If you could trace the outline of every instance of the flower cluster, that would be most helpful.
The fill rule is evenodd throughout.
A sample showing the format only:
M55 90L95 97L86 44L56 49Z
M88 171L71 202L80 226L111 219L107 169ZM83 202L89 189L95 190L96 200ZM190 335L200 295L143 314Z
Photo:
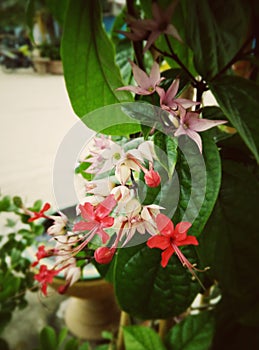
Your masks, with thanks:
M154 62L149 76L133 62L130 62L132 67L134 79L139 86L124 86L117 89L118 91L127 90L140 95L150 95L156 92L159 96L160 104L161 109L168 112L174 128L174 132L173 136L178 137L181 135L186 135L192 139L197 145L202 154L202 143L200 135L198 133L209 129L215 126L225 124L226 120L211 120L203 118L200 118L200 111L190 111L190 107L199 105L201 103L183 98L177 98L180 80L176 79L174 80L166 91L159 85L165 79L160 76L160 69L158 63Z
M168 217L159 212L165 208L152 203L146 205L142 204L138 193L140 181L147 187L153 187L160 186L160 174L154 170L156 159L153 142L151 141L140 142L137 147L131 149L127 142L125 148L109 139L102 136L94 139L94 143L89 149L89 154L85 160L89 165L85 172L92 175L93 180L85 183L85 191L86 195L76 209L78 215L74 222L69 222L67 217L63 214L55 215L47 215L50 206L47 202L39 212L25 212L30 215L29 222L42 218L52 220L52 225L48 228L47 233L55 243L55 247L47 248L43 245L39 246L36 256L37 260L33 263L34 267L41 263L42 259L55 257L55 262L51 269L44 264L40 265L39 273L35 274L35 279L40 283L43 294L47 294L47 285L52 282L54 277L62 272L66 279L66 284L58 288L60 293L64 293L71 284L75 283L81 276L81 270L82 264L77 265L78 257L83 258L86 265L94 260L101 264L110 263L118 249L146 242L151 249L155 247L163 249L161 265L165 268L171 255L175 252L183 265L187 267L192 273L194 268L179 250L178 246L189 244L198 245L197 239L192 236L187 236L187 231L191 223L179 223L174 231L173 224Z

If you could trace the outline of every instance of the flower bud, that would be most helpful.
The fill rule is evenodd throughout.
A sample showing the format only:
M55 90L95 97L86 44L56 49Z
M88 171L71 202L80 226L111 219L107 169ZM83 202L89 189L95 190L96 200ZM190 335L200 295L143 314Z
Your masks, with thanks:
M106 264L110 263L116 251L116 249L115 248L101 247L100 247L95 250L94 257L96 261L97 262L101 264Z
M152 169L151 169L145 173L144 178L146 185L150 187L156 187L160 185L161 180L160 176L157 172Z

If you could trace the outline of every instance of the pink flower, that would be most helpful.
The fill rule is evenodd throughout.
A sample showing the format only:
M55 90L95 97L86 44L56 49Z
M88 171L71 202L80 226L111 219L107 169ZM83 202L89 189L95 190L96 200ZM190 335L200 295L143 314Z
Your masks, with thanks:
M139 86L126 86L115 89L119 91L124 90L128 90L140 95L150 95L154 93L157 85L161 84L160 83L164 78L160 78L160 73L159 64L155 61L153 65L149 77L146 73L146 72L139 68L134 62L130 61L131 67L132 65L133 74L134 78L138 85Z
M175 26L171 24L171 19L178 1L176 0L171 3L166 9L162 10L156 2L152 2L152 11L153 19L142 20L142 28L150 31L151 32L148 37L146 45L143 51L144 54L148 50L161 34L166 34L172 36L179 41L182 42L182 40Z
M152 2L152 12L153 18L141 20L130 17L127 18L126 21L128 25L132 32L119 31L131 40L136 41L141 41L147 39L147 42L144 48L143 53L145 53L152 45L161 34L167 34L172 36L182 43L182 40L176 28L171 23L171 19L178 1L174 1L164 10L160 8L156 2Z
M167 91L160 87L156 87L157 92L160 97L160 105L162 109L166 110L170 113L176 115L178 110L183 110L188 108L194 105L200 104L199 102L195 102L187 99L181 98L174 98L177 94L179 87L180 80L179 79L175 79L170 86Z
M146 172L144 176L145 183L150 187L156 187L160 185L161 179L161 178L158 172L154 171L151 167L151 169L147 171Z
M197 133L199 132L207 130L215 126L227 123L227 121L221 120L211 120L200 118L198 112L188 112L183 110L180 114L180 125L177 130L176 130L174 135L176 136L185 135L189 136L197 145L201 153L202 153L202 143L200 135Z
M106 264L110 263L116 251L116 249L114 248L102 247L100 247L96 249L94 255L96 261L101 264Z
M201 271L196 269L194 265L191 264L178 247L186 245L198 245L197 237L193 236L187 236L187 230L191 227L191 223L187 222L181 222L177 224L175 228L173 223L168 217L163 214L158 214L156 218L156 222L160 235L155 235L148 239L147 244L148 248L158 248L163 250L162 255L161 266L166 267L172 255L173 255L175 252L183 266L189 270L193 277L197 279L201 286L204 288L203 285L194 271L194 270Z
M57 275L59 274L60 270L55 270L51 269L49 270L46 265L41 265L40 268L39 273L34 275L34 279L41 283L41 290L42 292L46 297L47 293L47 286L53 282L53 278Z
M109 195L107 198L95 207L91 204L87 202L83 205L79 205L80 211L84 221L77 222L74 226L73 229L74 232L79 231L83 231L90 230L87 241L88 243L96 233L101 237L103 243L106 243L110 236L102 229L107 228L112 226L114 222L114 218L109 216L108 216L114 208L118 202L114 199L114 195Z
M47 218L49 217L45 215L45 212L50 209L51 205L48 203L47 202L39 212L33 212L31 218L27 220L29 221L27 222L32 222L40 218Z

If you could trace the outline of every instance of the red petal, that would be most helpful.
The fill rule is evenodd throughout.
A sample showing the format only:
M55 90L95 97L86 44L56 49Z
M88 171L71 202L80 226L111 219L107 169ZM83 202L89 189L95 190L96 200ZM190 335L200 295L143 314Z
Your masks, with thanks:
M162 267L166 267L168 263L169 259L170 259L174 252L174 248L173 250L172 246L169 246L161 255L162 259L161 261L161 265Z
M81 221L77 223L76 223L73 228L73 230L74 232L79 231L91 230L95 227L97 226L95 225L100 225L96 222L87 222Z
M101 237L102 241L102 243L103 243L105 244L108 240L110 237L107 233L108 232L106 232L101 228L95 233L97 234Z
M172 222L166 215L162 214L158 214L156 218L156 222L158 229L161 234L166 236L170 235L174 235L174 225Z
M186 238L188 229L193 225L189 222L181 222L177 224L175 228L175 240L178 241L184 240Z
M51 207L52 206L48 203L46 203L43 207L41 211L42 212L44 212L50 209Z
M170 239L171 238L160 235L156 235L149 238L147 242L147 246L150 248L158 248L163 250L167 248L169 246L170 242Z
M181 240L179 240L174 243L178 246L187 245L198 245L199 243L196 237L194 236L187 236L185 239L180 241Z
M105 228L107 227L111 227L114 223L114 218L112 217L107 217L103 218L101 222L101 226Z
M102 219L108 215L113 209L116 206L117 202L114 198L114 195L109 195L107 198L98 205L95 211L95 215L100 219Z
M93 205L87 202L83 205L79 205L79 206L81 213L82 217L86 220L91 221L94 219L94 209Z

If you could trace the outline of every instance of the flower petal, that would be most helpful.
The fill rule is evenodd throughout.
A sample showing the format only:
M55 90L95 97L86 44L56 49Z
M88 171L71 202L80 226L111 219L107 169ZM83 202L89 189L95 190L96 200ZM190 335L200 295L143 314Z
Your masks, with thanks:
M160 78L160 71L159 64L155 61L153 64L153 65L150 72L150 79L152 83L153 87L154 86L159 82Z
M196 247L199 243L196 237L194 236L188 236L183 240L178 240L174 243L178 246L187 245L196 245Z
M162 258L161 262L161 266L165 268L167 265L169 261L169 260L173 254L174 252L174 250L172 246L169 246L161 255Z
M77 223L73 226L73 230L74 232L81 231L91 230L99 223L95 222L92 222L94 221L90 222L81 221Z
M162 250L163 250L169 247L170 245L170 239L171 238L160 235L157 235L150 237L147 242L147 246L150 248L158 248Z
M166 215L162 214L158 214L156 218L156 222L158 229L161 234L165 236L174 235L174 225L172 222Z
M200 135L196 132L192 130L188 129L186 129L186 133L197 145L199 149L200 153L202 153L202 141Z
M81 212L81 216L86 220L91 221L94 219L94 209L93 205L87 202L88 203L84 203L84 205L79 205L79 208Z
M95 211L95 214L96 218L101 219L102 219L108 215L109 215L112 210L113 210L117 203L118 202L114 199L114 195L112 194L107 197L99 204L98 205Z
M179 240L181 240L185 239L188 229L193 225L189 222L181 222L177 224L175 228L175 238L177 241L179 236Z
M199 132L207 130L218 125L221 125L227 123L227 121L221 120L214 120L204 119L197 117L190 117L188 121L188 124L191 129Z

